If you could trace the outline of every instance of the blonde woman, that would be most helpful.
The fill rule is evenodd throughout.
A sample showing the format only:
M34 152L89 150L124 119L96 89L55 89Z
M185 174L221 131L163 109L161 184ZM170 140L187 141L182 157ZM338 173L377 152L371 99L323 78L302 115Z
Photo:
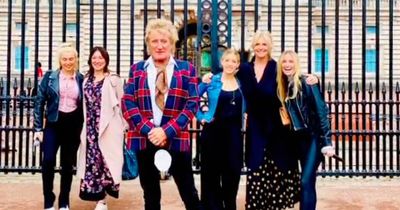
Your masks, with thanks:
M294 51L284 51L279 60L277 77L278 89L278 96L280 101L287 111L291 120L291 128L295 145L299 157L301 168L301 189L300 210L315 210L317 201L316 194L316 171L322 159L322 154L330 157L334 155L334 150L332 146L330 134L331 134L327 107L325 102L322 97L318 84L310 85L306 83L305 78L301 73L298 56Z
M54 202L56 197L53 192L54 172L54 168L58 149L61 148L61 175L60 192L58 200L58 206L60 210L68 210L70 206L69 198L73 172L73 167L76 162L76 155L80 140L79 136L82 128L83 119L82 106L82 89L83 75L78 72L78 52L69 44L63 44L58 51L58 57L59 69L46 72L38 88L38 93L36 97L34 112L34 139L40 141L43 153L42 168L42 175L44 202L44 208L47 210L54 210ZM46 124L43 126L44 118L46 119Z
M252 62L241 65L238 75L243 84L243 87L248 105L248 113L246 138L246 161L248 172L247 176L246 199L246 209L252 210L265 209L284 209L293 206L298 200L299 190L299 175L294 154L291 140L288 135L288 128L283 125L280 118L279 111L281 104L276 94L277 82L276 84L277 65L276 61L272 58L272 52L273 46L271 34L268 32L257 31L253 37L251 44L254 53L254 58Z
M233 49L226 49L221 58L222 72L214 76L210 84L201 83L199 86L199 94L201 95L206 92L208 97L208 111L203 112L200 109L195 117L203 124L203 129L201 133L201 193L201 199L204 208L211 210L236 210L236 198L240 180L241 170L243 166L243 139L241 134L245 109L245 102L239 81L235 76L240 63L240 57L237 51Z

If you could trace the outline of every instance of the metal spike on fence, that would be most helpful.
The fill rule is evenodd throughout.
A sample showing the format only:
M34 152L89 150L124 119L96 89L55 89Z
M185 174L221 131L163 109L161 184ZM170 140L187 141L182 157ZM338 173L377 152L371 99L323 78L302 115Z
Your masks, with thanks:
M32 94L32 83L31 78L28 78L27 91L26 96L31 96Z
M373 93L373 86L371 81L369 85L368 93L371 94Z
M396 91L395 89L396 94L399 94L400 93L400 89L399 82L397 82L396 85Z
M28 80L27 88L28 90L32 89L32 82L30 77Z
M330 95L332 92L331 82L328 82L328 83L327 91Z
M18 87L18 83L17 78L14 78L13 90L14 89L15 91Z
M387 92L386 88L386 84L387 83L383 82L382 89L382 93L385 94L386 94L386 90Z
M356 81L355 88L355 93L358 94L360 93L359 83L357 82Z
M3 82L4 84L3 77L1 77L0 80L0 90L2 94L4 85Z
M342 86L341 90L342 94L345 94L346 90L345 84L346 83L342 82Z

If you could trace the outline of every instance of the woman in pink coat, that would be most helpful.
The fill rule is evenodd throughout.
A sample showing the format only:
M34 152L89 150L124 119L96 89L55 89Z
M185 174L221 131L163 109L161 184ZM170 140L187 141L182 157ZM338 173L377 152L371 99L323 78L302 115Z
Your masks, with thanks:
M108 67L109 61L109 56L106 50L101 47L94 47L90 54L88 63L90 67L83 84L84 100L83 98L84 118L84 124L81 135L81 141L78 166L78 176L81 180L79 197L84 200L97 201L96 210L107 210L107 206L105 198L107 194L118 199L119 188L123 162L123 142L125 121L122 117L120 106L121 99L123 92L123 85L119 76L110 74Z

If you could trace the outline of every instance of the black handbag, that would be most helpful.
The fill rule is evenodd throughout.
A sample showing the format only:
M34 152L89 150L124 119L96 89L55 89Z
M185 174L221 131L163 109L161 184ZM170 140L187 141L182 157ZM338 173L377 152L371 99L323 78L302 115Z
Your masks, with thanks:
M124 141L123 153L124 157L124 161L122 171L122 180L131 180L135 179L138 175L138 164L137 157L135 152L131 150L126 147L126 143Z

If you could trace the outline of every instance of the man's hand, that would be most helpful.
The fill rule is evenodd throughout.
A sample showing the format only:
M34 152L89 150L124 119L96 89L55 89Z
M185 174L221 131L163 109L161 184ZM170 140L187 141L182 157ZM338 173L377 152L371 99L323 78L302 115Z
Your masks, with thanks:
M44 141L43 140L43 132L34 132L33 140L35 141L38 140L40 142Z
M318 77L316 75L312 74L305 74L306 78L307 76L306 81L306 83L309 85L313 85L318 83Z
M203 74L202 81L202 82L207 84L211 83L211 79L213 76L213 75L210 71L208 74L207 72L204 76Z
M148 134L148 137L151 143L152 143L156 146L162 147L166 145L167 141L167 137L164 131L161 127L155 127L157 128L153 128Z

